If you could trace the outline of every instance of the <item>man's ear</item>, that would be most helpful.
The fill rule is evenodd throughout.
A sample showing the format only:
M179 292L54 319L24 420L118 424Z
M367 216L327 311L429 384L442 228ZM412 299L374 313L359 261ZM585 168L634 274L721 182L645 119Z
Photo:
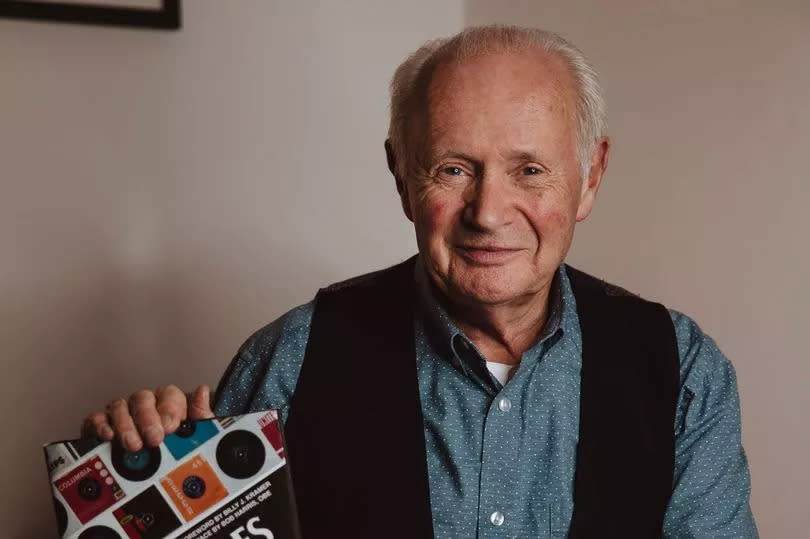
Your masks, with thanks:
M407 218L411 221L413 221L412 212L411 213L409 198L406 184L397 172L396 161L396 157L391 144L390 139L386 139L385 144L386 159L388 167L395 179L396 187L399 194L403 210Z
M576 221L581 221L588 217L593 207L597 193L608 164L611 143L609 137L602 137L598 142L592 156L589 170L588 177L583 179L581 188L580 199L577 210Z

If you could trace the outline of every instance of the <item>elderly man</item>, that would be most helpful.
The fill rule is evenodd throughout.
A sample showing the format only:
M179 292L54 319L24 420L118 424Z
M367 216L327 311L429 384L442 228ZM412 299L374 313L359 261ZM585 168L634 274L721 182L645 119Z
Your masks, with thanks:
M532 29L493 26L467 29L453 38L427 43L400 66L392 81L391 120L386 152L405 214L414 224L419 255L399 265L322 289L314 301L294 309L252 336L242 347L221 380L213 412L226 415L273 407L283 411L304 537L649 537L708 538L758 536L749 506L750 477L740 438L739 402L733 368L711 340L686 316L639 298L563 264L577 222L589 216L608 161L605 108L595 70L574 46L552 33ZM85 430L109 439L116 435L130 451L159 443L185 416L210 417L207 387L199 387L188 402L179 388L168 386L116 401L86 420Z

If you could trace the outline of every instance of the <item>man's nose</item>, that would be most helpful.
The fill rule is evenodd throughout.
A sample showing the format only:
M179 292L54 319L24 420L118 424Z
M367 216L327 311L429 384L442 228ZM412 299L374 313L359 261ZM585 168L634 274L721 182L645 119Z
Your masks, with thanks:
M464 209L464 220L467 225L482 231L489 231L496 230L511 222L514 215L514 194L505 180L493 175L485 175L476 181L471 183L465 196L466 205Z

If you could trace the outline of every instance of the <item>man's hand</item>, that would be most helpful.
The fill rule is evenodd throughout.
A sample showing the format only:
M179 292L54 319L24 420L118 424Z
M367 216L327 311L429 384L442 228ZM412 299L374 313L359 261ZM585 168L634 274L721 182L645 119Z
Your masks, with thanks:
M132 452L142 449L144 445L154 447L160 444L165 436L175 431L183 419L206 419L214 416L210 406L210 389L203 384L188 396L175 385L161 386L154 391L144 389L134 392L128 400L121 398L113 401L107 405L106 411L93 413L86 418L82 427L82 436L97 436L105 440L119 439L125 449Z

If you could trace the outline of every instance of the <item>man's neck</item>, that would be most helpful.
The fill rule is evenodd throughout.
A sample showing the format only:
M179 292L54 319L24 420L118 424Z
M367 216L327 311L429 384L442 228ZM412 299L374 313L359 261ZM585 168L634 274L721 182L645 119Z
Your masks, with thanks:
M454 302L445 296L442 300L451 319L475 344L484 355L486 360L498 363L515 364L520 363L523 353L534 345L541 333L548 317L550 283L532 296L514 304L494 305L472 305L460 302Z

